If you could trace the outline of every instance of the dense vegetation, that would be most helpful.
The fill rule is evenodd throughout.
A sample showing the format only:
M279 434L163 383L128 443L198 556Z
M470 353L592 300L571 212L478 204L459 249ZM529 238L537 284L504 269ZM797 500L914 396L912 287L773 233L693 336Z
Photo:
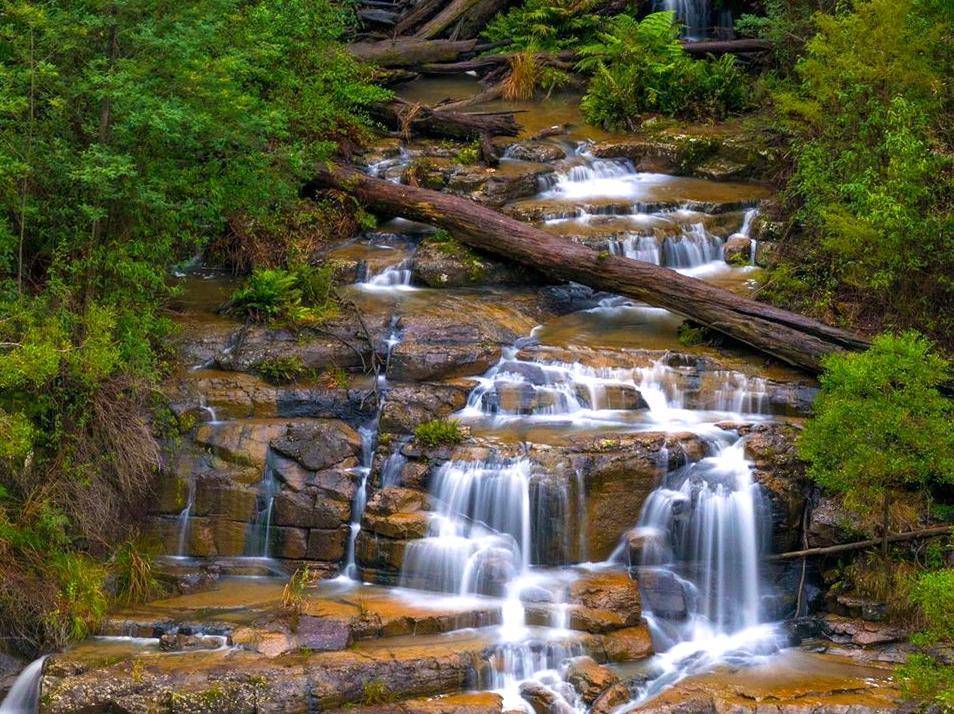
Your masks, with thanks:
M172 433L179 427L157 408L153 385L166 367L169 324L161 309L169 293L167 272L175 262L193 256L206 242L241 233L247 269L249 233L282 235L284 223L314 212L298 200L299 187L314 163L361 140L369 129L361 108L386 94L365 81L365 72L337 44L353 23L349 13L326 1L274 0L84 0L68 3L21 1L6 4L0 17L0 465L0 625L11 649L27 652L83 635L107 607L102 563L117 543L132 536L127 525L150 488L160 455L153 429ZM295 295L276 306L260 294L261 280L243 294L243 309L258 314L323 309L327 302L324 275L295 272ZM126 547L113 561L121 588L137 589L143 580L140 561Z
M932 335L948 348L953 347L954 261L954 148L950 118L954 103L951 80L954 45L950 2L939 0L870 0L853 4L853 11L815 15L817 34L808 41L791 78L773 92L780 128L791 143L792 174L785 189L792 223L781 264L772 277L770 296L786 305L870 329L915 327Z

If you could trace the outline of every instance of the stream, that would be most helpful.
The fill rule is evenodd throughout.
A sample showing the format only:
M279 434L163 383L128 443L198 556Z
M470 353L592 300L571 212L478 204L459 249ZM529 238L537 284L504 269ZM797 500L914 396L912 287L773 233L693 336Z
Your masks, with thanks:
M266 669L304 647L334 672L333 656L357 652L347 683L309 684L308 712L369 698L367 681L390 682L372 666L385 660L403 683L424 676L423 656L449 661L470 652L455 683L407 685L412 695L496 693L492 711L636 712L681 681L715 671L812 671L782 632L778 577L761 566L773 543L773 506L749 450L752 430L803 417L815 388L802 375L736 348L687 347L679 341L680 318L664 310L570 285L560 311L536 308L540 285L479 284L436 287L421 283L424 260L451 260L427 243L432 230L398 219L331 249L325 257L355 266L352 284L341 291L369 323L381 370L341 388L303 384L274 388L249 375L256 335L236 343L231 327L209 313L232 283L214 275L187 275L185 312L193 335L195 368L183 378L185 398L202 416L174 496L162 497L155 520L171 571L197 582L213 563L218 585L113 616L104 635L137 635L120 650L137 661L160 662L169 648L184 648L176 676L189 678L222 661L280 681L291 672ZM573 99L555 96L533 104L494 102L486 109L519 108L527 136L552 124L570 123L569 132L544 141L545 158L528 162L506 151L496 174L529 189L499 200L500 210L601 250L649 262L746 294L752 290L757 246L751 228L771 190L758 183L717 182L638 169L632 159L606 153L613 135L582 129ZM284 579L272 577L309 562L324 579L308 590L303 620L325 623L314 636L272 626ZM606 664L627 694L597 702L567 682L573 657L622 650ZM62 666L44 680L64 703L42 711L96 710L95 681ZM447 415L465 427L465 442L455 447L423 451L403 425L413 413L415 421ZM411 162L430 151L439 167L454 163L440 147L405 146L368 157L367 171L398 182ZM4 713L36 711L43 660L29 666L0 709ZM409 84L406 99L428 101L476 89L469 76ZM280 350L320 353L294 337L271 335ZM93 641L61 656L90 659L100 646ZM351 361L354 355L330 338L322 348ZM748 247L741 260L726 261L729 245ZM281 700L276 710L295 710L305 699Z

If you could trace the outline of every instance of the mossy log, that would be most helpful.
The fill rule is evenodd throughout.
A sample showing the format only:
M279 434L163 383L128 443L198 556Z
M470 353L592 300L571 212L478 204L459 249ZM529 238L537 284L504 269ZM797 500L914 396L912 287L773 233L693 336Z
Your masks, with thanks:
M380 67L413 67L424 64L456 61L476 50L478 40L435 40L407 38L403 39L356 43L348 46L348 52L358 59Z
M373 212L399 216L445 228L460 242L535 269L555 280L578 282L599 290L621 295L663 308L707 326L790 364L817 373L825 356L841 350L867 348L866 339L801 315L763 304L657 265L597 251L511 218L468 199L373 178L351 167L331 166L319 171L312 188L330 187L349 192Z

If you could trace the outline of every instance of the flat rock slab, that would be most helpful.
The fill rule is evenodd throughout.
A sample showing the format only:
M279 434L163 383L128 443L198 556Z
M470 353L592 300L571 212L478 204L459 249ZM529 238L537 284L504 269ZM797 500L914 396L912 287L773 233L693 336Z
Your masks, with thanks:
M484 659L489 642L473 632L453 636L413 637L413 643L366 647L359 646L342 652L285 655L272 658L243 650L227 649L211 652L158 653L154 647L126 642L110 646L100 641L54 656L48 662L41 685L44 693L40 709L43 714L62 714L81 711L184 712L276 713L295 714L332 709L368 700L370 681L396 701L462 691L468 687L476 666Z
M732 671L722 670L688 678L633 711L649 714L714 714L731 711L735 714L759 713L786 714L886 714L900 711L900 695L891 682L891 669L857 665L843 658L797 651L790 651L773 658L766 664Z

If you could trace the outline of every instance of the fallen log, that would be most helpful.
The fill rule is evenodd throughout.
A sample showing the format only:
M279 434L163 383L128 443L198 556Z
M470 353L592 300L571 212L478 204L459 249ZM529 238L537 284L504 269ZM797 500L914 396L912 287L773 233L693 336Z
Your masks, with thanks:
M829 546L810 548L767 556L766 561L778 561L799 558L830 555L881 546L883 538L873 539ZM954 533L954 526L938 526L934 527L905 533L889 534L887 538L888 542L901 542L915 539L936 537Z
M393 130L398 131L406 137L412 134L444 138L477 139L486 136L517 136L520 128L512 113L496 113L488 114L460 112L410 103L399 98L390 102L371 106L371 112L374 117Z
M771 50L773 46L771 42L757 39L737 39L735 40L722 40L682 41L682 47L688 54L698 57L704 57L710 54L714 55L729 54L741 54Z
M422 0L416 4L412 10L404 15L393 28L396 35L401 35L405 34L433 16L440 8L445 0Z
M371 211L400 216L447 229L461 242L536 269L556 280L578 282L598 290L621 295L666 309L716 330L786 362L813 372L819 371L821 358L834 352L847 349L864 349L869 345L863 338L803 316L751 300L660 266L594 250L531 225L523 223L467 199L430 190L401 185L370 177L352 167L330 165L320 170L311 188L335 188L352 194Z
M488 19L494 15L507 4L507 0L452 0L440 12L429 20L415 32L414 37L420 39L432 39L439 36L461 20L467 20L467 30L461 34L465 37L475 36L483 29L484 21Z
M463 55L476 51L477 40L424 40L409 38L389 41L355 43L348 46L348 52L358 59L382 67L412 67L423 64L446 62L454 62Z

